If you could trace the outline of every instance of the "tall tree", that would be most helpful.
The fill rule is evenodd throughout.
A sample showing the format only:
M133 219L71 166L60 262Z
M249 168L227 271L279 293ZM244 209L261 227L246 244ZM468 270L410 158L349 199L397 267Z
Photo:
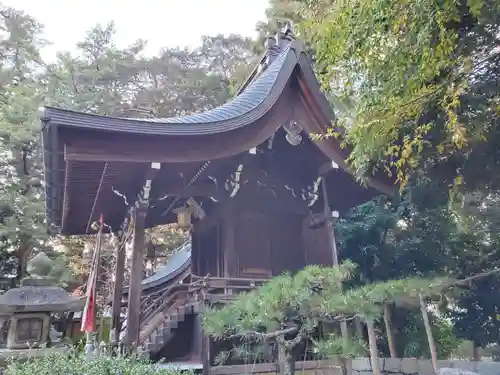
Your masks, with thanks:
M486 194L477 193L467 195L463 201L454 210L459 223L456 237L456 250L451 255L453 272L460 277L483 272L500 266L499 239L498 229L500 217L500 202L496 194ZM479 353L479 348L485 348L488 344L497 343L500 339L500 322L498 318L500 310L499 296L500 278L496 275L491 275L468 286L460 298L454 301L452 305L448 306L447 313L453 324L456 333L459 337L472 341L474 350L474 358L478 359Z
M2 158L0 165L0 251L10 253L16 258L18 278L23 278L27 259L31 252L42 247L46 238L42 183L42 167L39 143L40 131L37 111L43 100L37 78L37 71L40 67L39 49L42 44L40 37L41 25L31 17L14 9L0 6L0 21L5 37L0 43L0 153Z
M201 46L195 52L203 65L207 65L208 74L218 76L221 82L221 92L229 97L233 95L249 74L251 69L257 64L257 57L252 50L253 41L249 38L244 38L238 35L233 35L225 36L220 34L215 36L203 36ZM215 96L220 97L220 94Z
M116 115L123 116L131 105L132 96L141 86L141 74L143 70L143 62L139 55L143 51L145 44L139 40L130 47L123 49L118 49L114 44L115 28L113 22L105 26L98 25L89 30L84 40L77 44L77 53L73 55L69 53L59 53L55 63L47 65L47 73L45 79L45 86L48 104L78 110L108 115Z
M236 35L224 36L203 37L201 45L193 50L174 48L163 49L158 56L144 57L145 42L139 40L125 48L117 48L114 42L115 32L113 22L105 26L97 25L89 31L83 41L77 44L76 53L59 53L55 63L47 65L43 80L47 104L78 110L107 115L127 117L170 117L202 112L224 103L231 97L235 86L244 79L242 74L252 57L250 40ZM150 236L158 249L163 255L171 253L186 238L184 234L167 227L150 229ZM72 263L70 268L78 272L85 269L85 264L78 264L78 260L82 253L83 247L81 239L71 238L63 240L58 239L57 243L64 245L68 260Z
M342 100L348 98L352 108L349 116L341 117L332 133L341 132L353 148L350 159L359 176L378 168L393 172L403 186L408 180L412 171L420 167L441 167L438 175L451 181L458 175L464 175L466 182L478 186L497 181L498 90L500 62L499 45L500 16L498 0L470 0L450 1L422 0L407 2L392 0L347 1L301 0L306 14L305 26L310 31L311 41L316 47L318 65L325 86L332 95ZM479 172L477 161L483 167Z

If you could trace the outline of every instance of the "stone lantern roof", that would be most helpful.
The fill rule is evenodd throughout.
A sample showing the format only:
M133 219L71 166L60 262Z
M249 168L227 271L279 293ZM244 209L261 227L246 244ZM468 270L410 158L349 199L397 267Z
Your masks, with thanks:
M28 265L28 270L32 276L23 280L21 287L8 290L7 292L0 296L0 314L23 312L54 312L79 311L83 310L85 299L73 296L62 288L55 285L53 281L48 276L52 268L52 263L46 254L40 253L31 259Z

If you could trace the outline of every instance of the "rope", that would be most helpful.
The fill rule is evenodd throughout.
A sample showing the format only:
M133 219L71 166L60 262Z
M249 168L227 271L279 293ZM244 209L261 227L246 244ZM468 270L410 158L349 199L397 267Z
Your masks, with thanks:
M198 178L206 168L210 165L210 161L206 161L195 174L191 179L185 186L185 188L190 187ZM163 212L160 216L164 216L171 211L174 206L180 199L177 195L171 203Z

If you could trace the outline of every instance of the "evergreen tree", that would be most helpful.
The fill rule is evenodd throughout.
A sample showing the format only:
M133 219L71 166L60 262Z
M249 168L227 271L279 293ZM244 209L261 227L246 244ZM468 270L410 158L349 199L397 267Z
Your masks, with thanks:
M236 301L220 309L207 309L203 315L204 328L214 339L239 339L243 346L237 346L221 355L220 361L225 361L245 355L260 355L270 344L276 346L277 358L280 365L280 373L290 375L294 373L296 349L299 344L307 340L318 340L318 331L324 322L335 322L360 317L371 327L373 323L381 314L385 303L412 304L422 296L432 296L440 294L454 283L451 279L438 279L410 278L368 284L341 292L342 282L349 279L356 267L350 262L345 262L341 265L336 267L309 266L292 276L287 274L276 277L255 291L238 296ZM328 356L352 357L358 353L359 347L353 342L346 342L333 335L326 341L319 340L316 344L316 351ZM374 330L370 330L370 338L369 342L373 367L379 369L376 363L378 356Z
M41 45L40 35L41 25L29 16L10 8L0 7L0 20L6 37L0 43L0 218L0 249L5 266L17 263L17 277L22 278L25 273L26 261L32 251L42 248L47 237L44 222L44 206L43 202L41 150L39 146L40 130L38 111L43 99L37 77L40 62L39 49ZM10 271L6 269L1 273Z

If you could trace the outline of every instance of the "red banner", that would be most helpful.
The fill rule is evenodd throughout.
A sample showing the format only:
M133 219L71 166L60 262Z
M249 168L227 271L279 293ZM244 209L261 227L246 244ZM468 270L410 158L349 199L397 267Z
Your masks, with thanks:
M97 235L94 253L91 266L91 270L87 284L86 302L83 313L81 325L81 332L96 332L96 287L98 278L100 262L100 253L104 223L103 216L101 213L99 231Z

